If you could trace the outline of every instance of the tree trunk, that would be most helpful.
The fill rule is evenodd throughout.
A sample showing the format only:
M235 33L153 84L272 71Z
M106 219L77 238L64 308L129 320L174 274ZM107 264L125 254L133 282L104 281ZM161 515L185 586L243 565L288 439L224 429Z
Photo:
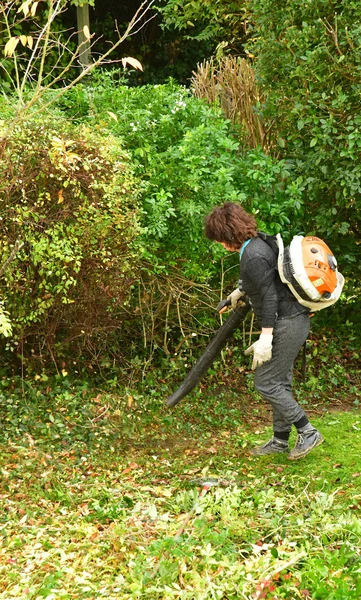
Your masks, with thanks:
M78 39L78 43L79 47L82 44L79 54L79 61L83 68L85 68L89 66L91 60L90 43L86 36L84 34L84 27L87 26L90 31L89 8L89 4L87 3L82 6L77 6L77 19Z

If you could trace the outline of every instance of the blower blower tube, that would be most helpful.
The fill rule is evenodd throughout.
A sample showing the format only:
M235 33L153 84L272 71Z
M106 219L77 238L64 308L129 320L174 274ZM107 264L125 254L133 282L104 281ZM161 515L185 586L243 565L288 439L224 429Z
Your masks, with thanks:
M168 406L172 407L178 404L197 384L201 378L207 371L227 341L245 318L250 308L249 304L242 304L234 310L220 328L203 353L197 361L178 389L167 399Z

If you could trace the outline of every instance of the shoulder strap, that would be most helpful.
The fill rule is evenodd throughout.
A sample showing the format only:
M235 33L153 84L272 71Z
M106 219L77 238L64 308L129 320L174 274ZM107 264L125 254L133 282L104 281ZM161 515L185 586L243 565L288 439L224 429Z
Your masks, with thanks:
M277 258L279 251L279 249L276 236L270 235L263 232L257 232L257 236L261 239L268 244L268 245L272 250L276 256Z

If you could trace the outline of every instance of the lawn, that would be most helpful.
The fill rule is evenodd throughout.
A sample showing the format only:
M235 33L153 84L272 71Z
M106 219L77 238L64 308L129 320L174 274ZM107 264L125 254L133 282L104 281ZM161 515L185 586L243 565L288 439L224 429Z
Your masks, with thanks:
M255 395L245 389L240 396L232 387L212 387L191 395L173 410L165 406L166 388L156 393L151 388L142 392L93 390L58 380L55 386L33 384L22 395L21 390L7 388L0 397L3 422L1 449L1 504L0 599L153 599L300 599L344 600L361 598L361 417L356 396L345 412L339 402L316 406L310 415L325 437L325 443L301 461L289 461L285 455L255 459L247 451L251 445L266 440L270 434L269 413Z

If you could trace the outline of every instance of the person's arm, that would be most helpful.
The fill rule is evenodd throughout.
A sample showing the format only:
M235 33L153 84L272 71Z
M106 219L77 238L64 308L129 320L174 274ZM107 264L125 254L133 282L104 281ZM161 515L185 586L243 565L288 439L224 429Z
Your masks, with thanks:
M249 262L249 276L253 285L257 289L262 301L261 328L261 334L258 340L245 351L245 354L253 353L252 369L255 369L264 363L269 361L272 357L273 329L277 318L278 302L278 297L275 285L275 271L273 266L268 263L264 258L257 257Z
M250 260L248 267L248 275L254 287L257 291L262 301L262 308L261 321L262 333L268 334L272 334L277 317L278 307L278 296L275 284L275 267L268 262L264 257L255 257Z

